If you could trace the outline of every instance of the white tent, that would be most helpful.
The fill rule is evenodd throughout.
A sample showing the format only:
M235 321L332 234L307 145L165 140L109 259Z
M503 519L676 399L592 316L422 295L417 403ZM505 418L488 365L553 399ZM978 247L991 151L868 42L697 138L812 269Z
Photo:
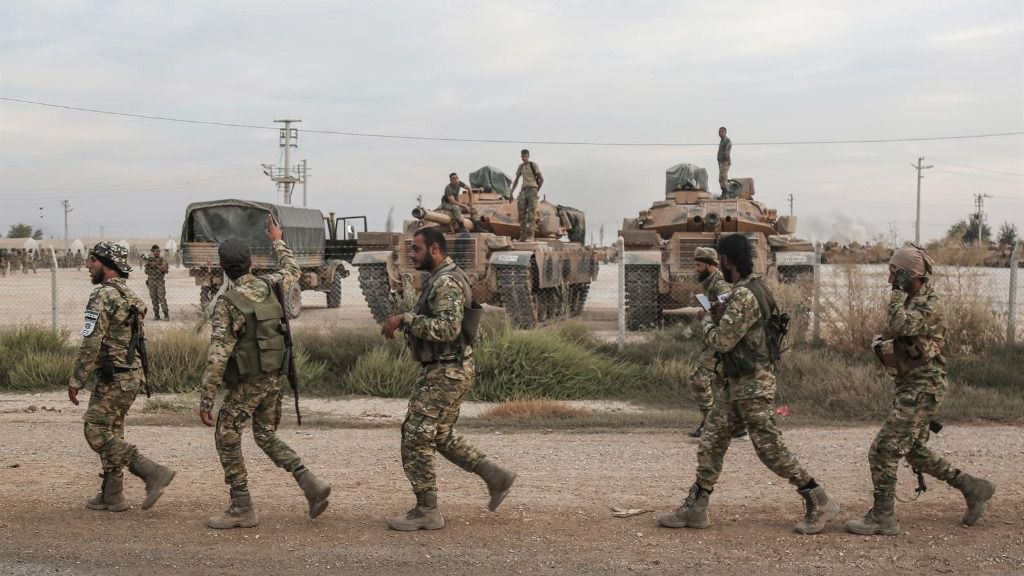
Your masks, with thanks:
M76 239L70 243L69 248L72 254L74 254L80 251L85 255L86 249L84 243L80 239Z

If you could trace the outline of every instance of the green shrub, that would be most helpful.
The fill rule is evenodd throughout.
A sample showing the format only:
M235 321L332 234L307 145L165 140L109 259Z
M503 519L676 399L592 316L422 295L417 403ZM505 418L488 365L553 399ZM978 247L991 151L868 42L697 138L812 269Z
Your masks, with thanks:
M407 351L381 346L371 350L360 356L347 376L344 388L340 391L358 394L387 397L404 397L409 396L416 378L418 367Z
M0 328L0 390L38 390L66 386L70 375L74 351L67 343L67 332L56 333L42 326L24 325L24 326Z
M178 393L198 390L206 363L209 340L192 330L185 328L179 328L166 331L158 337L148 337L146 341L149 360L149 385L154 392L169 392Z
M72 372L74 359L70 354L61 352L29 352L17 361L8 374L9 380L5 389L13 391L34 391L66 387Z

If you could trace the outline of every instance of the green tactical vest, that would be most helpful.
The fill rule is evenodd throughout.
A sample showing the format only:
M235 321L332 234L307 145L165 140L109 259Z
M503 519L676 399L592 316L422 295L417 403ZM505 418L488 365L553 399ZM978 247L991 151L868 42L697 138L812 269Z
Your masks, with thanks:
M765 338L760 339L760 343L755 343L751 337L755 334L763 336L766 319L777 306L760 278L754 278L748 283L742 286L750 290L758 301L760 312L760 317L740 340L732 350L721 354L723 370L728 378L739 378L753 375L756 371L758 364L765 365L769 364L770 360Z
M233 288L222 295L245 316L245 333L239 337L227 365L225 378L228 382L241 380L262 374L275 374L281 371L284 363L285 341L282 331L283 308L272 289L266 301L256 303Z
M424 364L442 361L457 361L465 358L466 349L469 344L466 340L465 326L466 320L464 316L462 332L454 342L442 342L430 341L408 336L412 354L416 361ZM433 274L423 285L417 302L413 309L414 313L420 315L430 313L428 301L435 282L444 276L452 276L462 288L465 300L464 312L472 306L472 291L466 273L455 265L451 264Z

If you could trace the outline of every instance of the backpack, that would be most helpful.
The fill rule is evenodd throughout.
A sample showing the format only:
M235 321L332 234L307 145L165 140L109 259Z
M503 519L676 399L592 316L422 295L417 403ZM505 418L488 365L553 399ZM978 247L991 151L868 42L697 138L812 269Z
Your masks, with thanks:
M788 313L779 311L773 296L761 278L756 278L745 286L755 295L761 312L763 326L765 331L769 360L773 364L777 363L788 348L785 341L791 317Z

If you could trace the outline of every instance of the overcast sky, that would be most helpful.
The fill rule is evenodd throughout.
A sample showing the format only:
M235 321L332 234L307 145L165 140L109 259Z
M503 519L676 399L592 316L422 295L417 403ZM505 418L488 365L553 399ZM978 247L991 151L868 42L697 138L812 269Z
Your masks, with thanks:
M7 0L0 4L0 96L62 105L197 120L270 126L275 118L302 118L301 128L399 135L510 140L514 143L469 143L368 138L300 132L297 159L309 159L310 206L343 214L366 214L372 228L382 229L390 207L400 222L423 194L427 204L435 204L452 170L464 175L488 163L513 174L522 140L704 144L699 146L626 147L531 144L534 159L543 170L548 200L584 209L594 234L603 223L608 242L622 222L663 196L665 168L682 161L705 166L715 182L717 127L727 125L734 144L732 176L755 178L757 198L784 213L792 193L802 236L862 240L894 228L903 239L913 239L917 156L934 165L923 181L922 237L932 239L973 210L973 195L982 192L992 228L1007 220L1024 229L1024 136L869 144L754 145L750 143L960 136L1024 131L1024 1L813 1L447 2L219 2ZM188 202L231 197L275 202L276 188L262 173L261 162L279 163L277 132L109 116L0 100L0 232L21 221L62 236L64 198L71 201L70 236L97 235L102 224L108 237L177 237Z

